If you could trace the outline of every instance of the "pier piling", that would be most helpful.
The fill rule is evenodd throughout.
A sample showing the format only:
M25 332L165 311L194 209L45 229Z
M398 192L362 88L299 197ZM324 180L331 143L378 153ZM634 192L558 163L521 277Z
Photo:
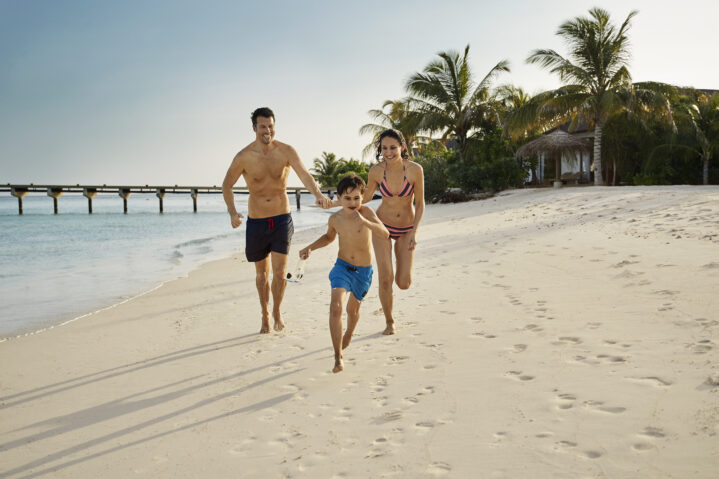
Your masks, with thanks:
M163 203L164 198L166 194L165 189L163 188L158 188L156 191L156 196L158 197L159 201L159 212L162 213L164 212Z
M196 213L197 213L197 201L198 193L199 195L198 189L191 189L191 196L193 200L193 212Z
M11 191L11 195L17 197L18 199L18 207L19 215L23 215L23 207L22 198L26 196L28 193L28 189L26 188L21 188L17 187L19 188L12 188Z
M83 196L84 196L88 198L88 213L91 214L93 213L92 204L92 200L97 194L97 189L95 188L84 188L83 191Z
M47 190L47 194L48 196L53 198L54 212L54 214L58 214L58 199L63 193L63 192L62 188L58 188L48 187Z
M123 213L127 215L127 201L131 194L131 193L130 189L126 188L122 188L118 191L119 196L123 198Z

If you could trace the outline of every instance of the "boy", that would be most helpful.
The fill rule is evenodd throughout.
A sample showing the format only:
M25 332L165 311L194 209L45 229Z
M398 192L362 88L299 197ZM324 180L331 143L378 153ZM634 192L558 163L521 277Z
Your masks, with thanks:
M329 323L335 358L333 373L337 373L343 370L343 361L342 350L350 344L353 332L359 319L359 307L370 286L372 278L372 252L371 242L373 233L388 239L389 233L372 209L362 206L363 193L366 186L363 179L351 173L341 179L337 187L341 210L331 215L329 219L327 233L298 253L302 259L307 259L312 251L330 244L339 234L339 247L337 260L329 275L331 286L331 298ZM342 337L342 311L347 292L351 293L347 305L347 329Z

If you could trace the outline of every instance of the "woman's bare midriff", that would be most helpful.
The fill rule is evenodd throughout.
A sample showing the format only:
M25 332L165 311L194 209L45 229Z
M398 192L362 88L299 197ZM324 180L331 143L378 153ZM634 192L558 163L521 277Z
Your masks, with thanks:
M384 223L392 226L399 227L412 226L414 222L414 207L412 202L413 196L408 197L394 198L383 198L381 203L376 212L379 219Z

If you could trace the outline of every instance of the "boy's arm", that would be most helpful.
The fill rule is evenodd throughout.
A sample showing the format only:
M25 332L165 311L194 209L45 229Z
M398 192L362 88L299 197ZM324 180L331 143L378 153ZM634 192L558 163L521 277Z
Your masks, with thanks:
M384 238L389 238L390 234L387 229L377 216L374 210L368 207L364 206L359 209L359 217L365 220L364 222L372 232L372 233Z
M310 255L311 251L321 248L328 245L333 242L337 234L336 230L334 227L334 218L330 217L328 224L328 228L327 232L310 245L300 250L299 255L301 259L307 259Z

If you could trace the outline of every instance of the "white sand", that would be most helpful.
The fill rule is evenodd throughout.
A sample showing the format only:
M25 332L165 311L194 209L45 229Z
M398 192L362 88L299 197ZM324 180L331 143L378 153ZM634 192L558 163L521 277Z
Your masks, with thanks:
M667 187L610 188L594 187L512 191L486 201L430 207L420 234L412 289L395 293L399 334L386 338L375 283L364 304L355 339L345 354L345 372L334 374L328 323L328 272L336 253L336 244L312 254L302 284L289 284L283 308L288 331L261 336L253 269L241 256L214 262L147 295L60 328L0 343L0 478L129 478L341 477L618 478L715 478L719 469L719 299L719 187ZM317 231L297 234L292 254L317 236Z

